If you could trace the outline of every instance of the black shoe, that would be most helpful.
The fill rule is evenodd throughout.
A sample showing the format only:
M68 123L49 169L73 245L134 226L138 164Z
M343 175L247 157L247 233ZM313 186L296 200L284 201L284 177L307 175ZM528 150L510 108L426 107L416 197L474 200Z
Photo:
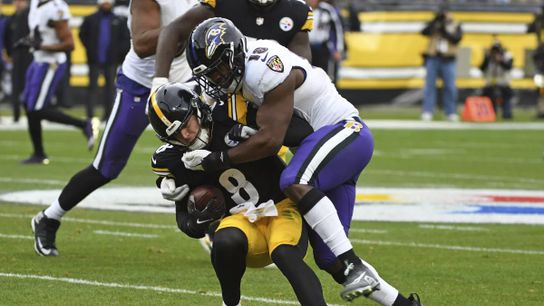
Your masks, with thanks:
M87 147L89 151L93 151L92 150L96 141L98 137L99 129L100 122L98 118L94 117L87 120L86 125L83 130L84 135L87 139Z
M56 233L60 225L60 221L53 219L47 217L43 211L32 218L31 224L35 242L34 247L37 254L43 256L58 256L59 254L55 244Z
M48 165L50 161L49 160L46 156L36 155L31 155L30 157L24 160L20 161L20 163L25 164L37 164Z
M376 274L372 271L360 260L357 262L350 262L346 260L344 263L346 268L343 274L346 276L346 280L343 284L344 288L340 294L343 299L350 302L356 298L362 296L368 297L373 292L379 289L379 280Z
M419 295L416 293L411 293L409 297L408 298L409 301L411 301L413 306L423 306L420 301Z

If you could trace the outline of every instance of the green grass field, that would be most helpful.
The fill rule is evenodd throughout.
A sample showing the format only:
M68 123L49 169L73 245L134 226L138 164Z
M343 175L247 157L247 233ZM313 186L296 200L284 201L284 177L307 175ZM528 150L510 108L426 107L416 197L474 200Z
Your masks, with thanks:
M66 215L56 240L62 256L55 258L38 257L34 252L29 219L43 207L0 202L0 305L221 305L220 289L209 260L197 242L177 231L173 214L100 211L77 208ZM394 223L355 221L351 235L356 251L380 271L381 276L404 293L419 292L424 305L544 305L544 226L535 225ZM445 187L544 190L544 130L383 130L377 129L373 131L375 138L375 157L359 181L360 186L389 187ZM30 154L30 145L26 131L0 130L0 193L18 190L47 189L60 189L76 171L88 165L94 153L86 152L84 137L77 131L45 131L45 145L51 161L49 166L22 166L17 162ZM249 269L244 278L242 292L245 297L242 305L259 305L296 304L296 299L287 282L277 269ZM160 143L148 130L140 140L125 171L110 186L152 186L155 179L149 168L149 156ZM347 306L338 296L340 288L327 274L318 271L328 303ZM359 299L353 305L374 305L371 301ZM370 112L367 118L376 119L382 115ZM315 268L310 254L306 260Z

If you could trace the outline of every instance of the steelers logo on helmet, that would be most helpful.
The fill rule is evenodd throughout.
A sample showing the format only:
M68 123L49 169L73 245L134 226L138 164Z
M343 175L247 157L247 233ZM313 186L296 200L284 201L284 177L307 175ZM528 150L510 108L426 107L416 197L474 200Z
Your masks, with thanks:
M195 28L191 34L187 48L187 59L197 82L204 90L208 95L218 100L222 100L226 98L226 94L234 93L240 90L244 71L244 62L246 47L245 38L230 20L222 18L216 17L207 20L201 23Z
M213 125L211 110L208 105L204 104L193 90L187 86L181 83L168 83L159 87L151 96L148 102L148 118L159 139L173 145L194 150L203 148L210 142ZM193 114L197 118L199 125L197 136L188 143L181 142L178 137L180 132L187 124Z

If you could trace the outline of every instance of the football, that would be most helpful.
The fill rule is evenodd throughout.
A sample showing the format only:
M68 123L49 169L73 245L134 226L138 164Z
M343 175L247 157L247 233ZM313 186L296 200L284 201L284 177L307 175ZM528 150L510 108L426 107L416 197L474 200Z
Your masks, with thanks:
M225 212L225 199L221 190L216 187L209 185L201 185L196 187L190 192L189 197L193 197L196 209L200 211L206 208L206 207L211 200L215 200L212 205L213 211L218 211Z

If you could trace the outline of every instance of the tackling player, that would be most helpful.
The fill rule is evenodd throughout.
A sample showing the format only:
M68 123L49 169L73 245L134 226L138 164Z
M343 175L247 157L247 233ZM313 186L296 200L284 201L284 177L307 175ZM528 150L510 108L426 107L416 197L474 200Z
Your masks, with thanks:
M242 93L245 98L258 106L257 117L258 132L246 141L233 148L211 152L207 150L195 150L184 154L183 159L186 168L213 173L240 164L275 155L281 145L294 110L305 118L315 131L300 143L291 161L281 175L280 186L287 196L296 203L305 220L315 232L310 233L316 261L319 267L330 272L336 280L345 286L340 295L348 301L363 295L383 305L421 305L416 295L406 298L381 278L371 265L357 257L347 236L352 217L357 179L370 160L373 152L373 141L369 130L360 118L357 109L338 93L325 72L321 69L313 67L307 62L274 41L266 40L255 41L248 44L242 34L231 21L221 18L212 18L202 23L192 32L187 48L188 61L198 82L207 94L218 99L226 94ZM343 265L337 266L338 258Z
M165 27L161 33L158 44L154 84L159 85L168 82L170 64L180 48L184 48L191 31L202 21L216 16L229 19L241 30L243 34L252 39L273 39L297 54L310 60L311 54L308 32L312 30L313 24L313 14L310 7L302 1L296 0L200 0L200 4L194 7Z
M195 210L193 201L185 196L189 190L201 185L214 185L222 191L226 200L226 207L232 214L221 219L214 235L214 244L211 254L212 262L222 289L223 305L240 305L240 283L246 267L263 267L274 262L290 282L301 305L317 306L325 304L320 283L316 275L303 260L307 245L307 237L301 216L293 202L286 198L277 184L270 184L278 181L284 166L283 162L277 155L248 163L240 164L212 173L189 170L185 168L181 158L185 152L205 148L211 150L226 150L240 143L230 137L229 131L237 126L235 122L222 116L212 118L212 112L190 88L180 83L168 83L158 88L152 95L148 103L148 116L153 128L161 140L168 143L157 149L152 159L153 171L163 178L159 184L164 184L167 177L174 177L178 188L183 188L184 192L176 201L176 218L179 229L192 238L202 238L212 222L221 218L224 212L215 208L212 201L201 211Z
M27 70L22 100L27 115L29 132L33 147L33 154L27 159L20 161L24 164L48 164L49 162L43 146L41 120L47 120L80 128L87 139L87 146L91 151L98 133L98 121L91 119L86 121L74 118L61 112L50 105L52 97L60 81L64 77L67 67L67 59L66 52L72 51L74 47L74 41L68 23L71 16L67 4L62 0L31 0L28 20L30 35L16 42L17 45L26 46L33 50L33 61Z
M196 0L132 0L130 4L129 26L132 40L131 48L127 55L117 76L117 95L95 158L90 165L74 175L62 191L59 197L46 209L35 216L32 220L32 227L35 234L35 249L38 254L44 256L55 256L59 254L55 241L61 218L65 213L73 208L89 194L117 177L125 166L134 146L149 123L145 111L146 102L150 92L154 68L154 57L158 36L162 27L170 22L196 4ZM183 54L173 61L170 74L172 80L185 81L192 77L185 58Z

